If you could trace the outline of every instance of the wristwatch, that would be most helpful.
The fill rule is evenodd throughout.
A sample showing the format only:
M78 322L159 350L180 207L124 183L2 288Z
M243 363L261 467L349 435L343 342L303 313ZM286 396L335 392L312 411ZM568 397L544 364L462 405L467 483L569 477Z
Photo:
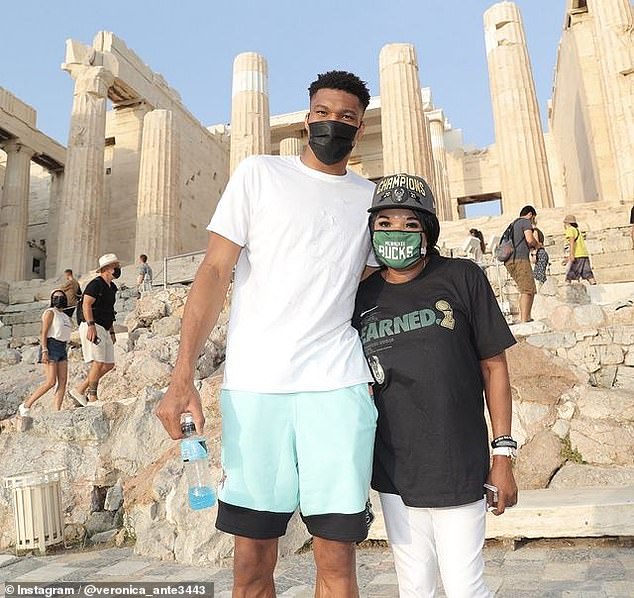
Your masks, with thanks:
M85 323L89 326L95 325L95 321L93 320L89 321L88 321Z

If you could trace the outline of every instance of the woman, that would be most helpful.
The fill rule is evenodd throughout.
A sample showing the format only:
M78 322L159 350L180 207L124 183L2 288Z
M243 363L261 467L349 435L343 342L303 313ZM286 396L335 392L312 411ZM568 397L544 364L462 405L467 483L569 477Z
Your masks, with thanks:
M379 413L371 487L379 492L387 531L392 546L401 597L435 596L438 567L447 596L491 596L483 580L484 563L482 553L487 505L497 515L517 502L517 491L510 462L517 445L511 437L511 392L504 350L515 343L483 271L471 261L441 257L436 249L440 228L431 191L423 178L400 174L383 178L377 185L370 210L370 226L374 251L383 268L360 283L353 321L359 332L374 379L374 396ZM493 436L493 458L489 458L487 428L484 416L483 391L491 420Z
M70 339L72 327L71 320L65 312L67 305L67 299L65 293L58 289L51 294L50 307L45 310L42 315L41 342L41 363L45 364L46 374L46 381L33 392L28 399L19 405L19 414L23 417L29 416L31 405L57 384L54 399L55 409L60 410L64 396L67 380L67 344Z
M486 246L482 232L472 227L469 231L469 236L466 240L463 247L467 257L479 264L482 264L483 260L483 255L486 250Z
M547 281L547 270L549 263L549 256L544 247L544 242L545 238L543 232L535 226L533 226L533 232L538 244L534 250L534 263L533 274L536 281L543 284Z
M566 274L565 279L566 283L577 281L581 278L588 281L592 285L597 284L592 270L590 264L589 255L585 244L585 240L578 228L578 224L574 215L566 215L563 221L564 227L564 232L567 243L568 255L565 262L566 268Z

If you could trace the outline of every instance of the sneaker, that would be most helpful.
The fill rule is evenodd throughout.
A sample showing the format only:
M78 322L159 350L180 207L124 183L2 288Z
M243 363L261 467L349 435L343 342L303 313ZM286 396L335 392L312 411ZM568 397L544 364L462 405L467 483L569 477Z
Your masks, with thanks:
M69 395L74 402L80 406L84 407L88 404L87 403L85 396L75 389L70 389L68 392Z
M28 417L30 412L30 408L27 408L24 403L21 403L18 408L19 415L22 417Z

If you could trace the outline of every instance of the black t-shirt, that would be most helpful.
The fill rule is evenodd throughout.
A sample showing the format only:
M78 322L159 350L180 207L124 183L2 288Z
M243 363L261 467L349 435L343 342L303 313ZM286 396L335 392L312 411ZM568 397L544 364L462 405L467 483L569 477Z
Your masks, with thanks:
M484 412L483 385L480 360L497 355L515 343L488 281L481 268L469 260L433 256L418 278L403 284L390 284L377 272L361 283L357 294L353 324L360 332L365 354L375 379L374 395L379 414L375 446L372 486L376 491L400 495L406 505L414 507L442 507L466 504L482 498L484 483L489 470L488 438Z
M114 307L116 300L117 287L113 282L109 284L100 276L98 276L89 282L84 291L84 296L88 295L96 299L92 306L94 321L109 331L115 319L115 312Z

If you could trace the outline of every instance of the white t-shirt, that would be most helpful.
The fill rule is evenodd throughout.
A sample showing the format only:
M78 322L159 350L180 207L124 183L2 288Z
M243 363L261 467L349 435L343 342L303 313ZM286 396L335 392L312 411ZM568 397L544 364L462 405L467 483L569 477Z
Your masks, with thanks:
M47 308L42 315L42 319L44 318L44 314L49 311L53 311L53 318L47 333L47 338L53 338L62 342L68 342L70 339L72 328L71 320L67 314L54 308Z
M244 160L232 176L207 229L243 247L236 267L227 342L224 389L270 393L332 390L371 381L357 332L351 325L356 290L366 263L376 265L371 249L367 213L374 187L373 183L349 171L344 176L328 175L305 166L298 156L254 156Z

